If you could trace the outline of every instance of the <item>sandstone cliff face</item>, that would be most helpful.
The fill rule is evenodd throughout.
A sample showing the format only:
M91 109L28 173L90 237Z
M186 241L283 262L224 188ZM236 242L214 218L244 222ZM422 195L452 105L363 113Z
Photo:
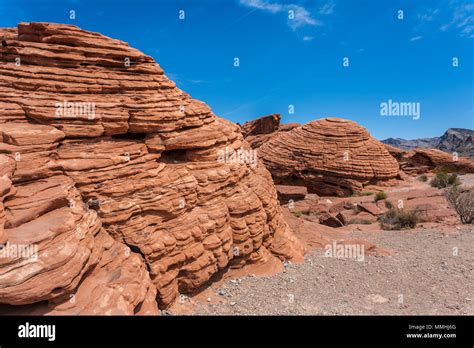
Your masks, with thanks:
M377 183L398 177L399 171L399 166L396 160L391 156L382 143L371 137L366 129L351 121L337 118L327 118L314 121L286 132L280 132L273 136L259 148L259 156L272 174L276 183L304 185L312 192L324 195L331 195L338 194L345 195L362 189L364 185Z
M16 305L37 304L35 310L41 313L102 314L157 314L157 301L161 308L170 304L179 292L191 291L204 284L219 270L267 260L274 257L298 260L303 256L303 247L284 220L270 175L263 165L251 156L231 156L238 150L245 155L251 153L237 126L214 115L207 105L191 98L168 79L154 60L122 42L72 26L43 23L20 23L16 29L0 29L0 35L5 44L0 47L0 215L0 242L3 246L20 244L37 248L34 255L0 259L0 303Z

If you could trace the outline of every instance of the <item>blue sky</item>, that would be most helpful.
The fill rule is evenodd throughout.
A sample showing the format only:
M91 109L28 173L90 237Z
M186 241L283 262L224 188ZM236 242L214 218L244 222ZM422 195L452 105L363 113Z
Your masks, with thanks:
M304 123L317 118L333 116L351 119L366 127L377 138L397 137L414 138L440 135L449 127L474 128L474 2L461 0L290 0L132 0L72 0L68 1L24 0L0 0L0 27L12 27L22 21L46 21L72 24L122 40L152 56L180 88L210 105L217 115L239 123L271 113L282 113L283 121ZM380 103L390 100L401 102L420 102L421 116L417 121L410 117L386 117L380 115ZM76 20L69 19L69 10L76 10ZM453 56L458 58L459 67L452 67ZM349 67L343 67L343 57L349 58ZM179 10L184 10L185 20L179 18ZM240 67L233 66L236 56L240 61ZM294 114L289 114L289 105L294 105ZM399 10L403 10L403 19L399 19Z

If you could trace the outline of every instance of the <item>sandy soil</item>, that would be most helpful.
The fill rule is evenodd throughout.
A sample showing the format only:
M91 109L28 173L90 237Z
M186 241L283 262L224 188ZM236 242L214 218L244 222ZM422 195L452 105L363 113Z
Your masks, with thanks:
M373 314L402 315L406 314L425 315L474 315L474 226L445 221L445 223L424 223L412 230L398 231L383 231L375 224L364 226L353 225L349 231L345 228L341 229L347 239L364 240L390 252L385 256L370 255L365 252L362 262L348 255L341 257L326 257L324 249L310 250L302 264L285 264L283 270L272 269L271 275L265 275L257 269L244 269L241 273L227 274L202 291L190 297L183 296L169 309L162 313L170 315L190 314L213 315L366 315ZM426 188L430 185L413 179L395 188L385 189L393 194L400 190ZM474 175L462 176L463 184L470 186L474 183Z
M307 255L304 263L295 265L287 264L284 271L273 276L257 277L250 275L241 278L228 280L219 286L211 288L193 298L187 298L163 314L243 315L315 315L412 314L440 315L445 314L474 314L474 232L472 226L460 226L455 232L447 234L431 229L419 229L408 232L404 231L363 232L363 237L373 243L394 250L393 256L365 256L364 261L345 258L325 257L324 250L315 250ZM362 232L353 232L354 237L359 237Z

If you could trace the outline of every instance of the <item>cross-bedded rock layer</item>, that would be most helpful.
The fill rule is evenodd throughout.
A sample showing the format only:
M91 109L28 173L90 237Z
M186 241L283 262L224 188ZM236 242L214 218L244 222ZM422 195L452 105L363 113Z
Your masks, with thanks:
M194 99L176 87L153 59L119 41L72 26L44 23L20 23L16 29L0 29L3 42L0 52L0 228L0 244L5 245L23 245L37 248L33 254L0 259L0 303L15 305L35 304L35 312L57 314L157 314L156 297L160 306L166 306L181 292L191 291L205 284L217 271L254 262L265 262L270 258L301 259L304 249L284 220L269 173L259 161L247 161L253 156L226 156L237 151L252 153L237 126L214 115L207 105Z
M272 174L277 183L303 185L307 187L310 192L326 195L340 194L345 195L362 189L364 185L377 183L398 177L399 171L399 166L397 162L389 153L383 144L371 137L367 130L354 122L337 118L326 118L310 122L286 132L278 132L259 148L259 156Z

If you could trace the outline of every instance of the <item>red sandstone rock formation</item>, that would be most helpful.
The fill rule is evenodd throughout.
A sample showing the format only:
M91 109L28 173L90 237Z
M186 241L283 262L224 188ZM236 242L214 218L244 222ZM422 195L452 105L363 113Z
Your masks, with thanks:
M266 142L279 132L285 132L297 127L300 126L298 123L280 124L281 117L280 114L272 114L270 115L261 117L255 120L250 121L245 123L242 127L242 132L246 141L248 142L253 149L259 148L262 144Z
M413 167L418 167L425 168L429 170L444 166L450 170L454 172L463 173L474 173L474 162L469 158L454 156L453 154L449 154L440 150L434 149L416 149L409 159L409 165Z
M388 144L384 144L385 147L390 154L400 162L405 158L411 153L411 151L403 150L396 147Z
M430 172L437 167L446 167L451 171L465 174L466 173L474 173L474 163L469 157L460 157L456 154L450 154L440 150L434 149L417 149L408 151L402 150L388 144L384 144L386 148L393 157L396 158L400 165L400 167L406 174L420 174Z
M273 114L261 117L255 120L250 121L245 123L242 127L242 132L245 137L254 135L265 134L269 134L274 132L278 130L280 123L281 118L280 114Z
M306 196L308 192L307 193L307 188L304 186L298 186L280 185L276 185L277 194L279 199L280 203L285 204L291 201L295 201L304 199Z
M388 152L383 144L370 136L366 129L351 121L335 118L327 118L314 121L286 132L279 132L259 148L259 156L272 174L276 183L303 185L307 187L309 191L323 195L346 194L361 190L366 184L374 184L398 177L399 167L397 162Z
M0 48L0 154L0 200L0 243L38 247L34 255L0 259L0 303L22 305L38 303L36 312L55 314L157 314L156 296L160 306L166 306L181 292L191 291L204 284L219 270L267 260L276 257L297 260L302 259L303 247L284 220L269 173L260 162L245 160L252 157L222 157L238 149L248 153L250 149L236 125L215 116L207 106L178 89L153 59L119 41L72 26L43 23L20 23L16 29L0 29L0 35L8 44Z

